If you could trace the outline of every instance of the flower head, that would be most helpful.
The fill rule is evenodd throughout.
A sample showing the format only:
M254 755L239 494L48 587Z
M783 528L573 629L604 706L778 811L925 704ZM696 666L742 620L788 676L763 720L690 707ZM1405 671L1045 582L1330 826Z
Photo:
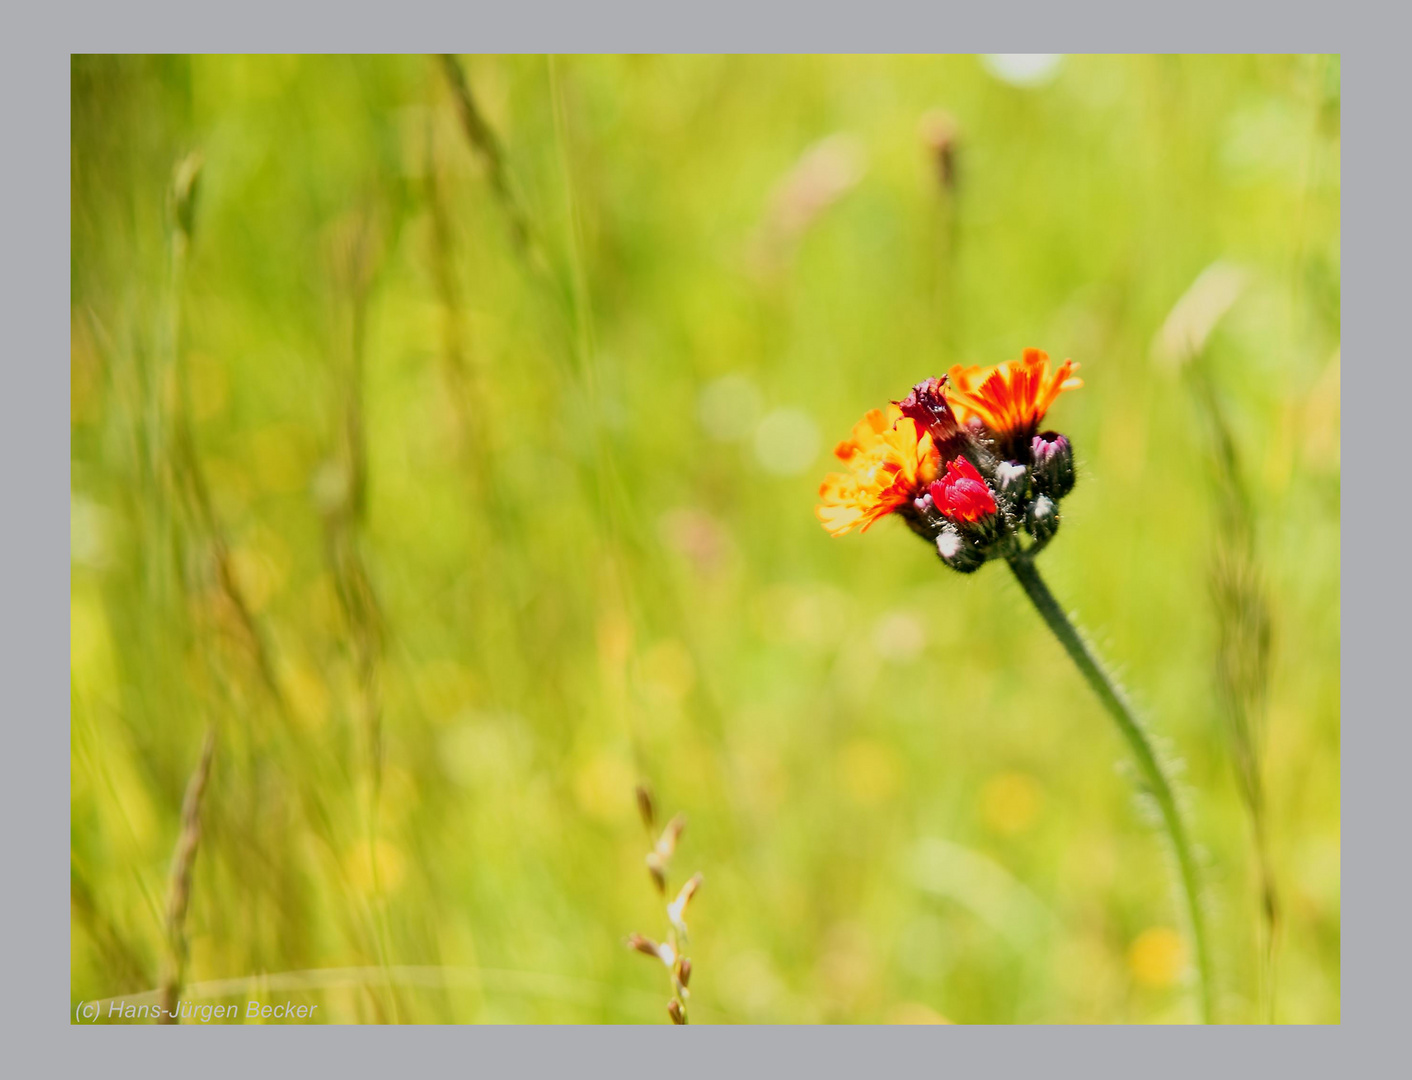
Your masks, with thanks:
M911 511L913 502L937 474L940 456L929 434L894 404L884 410L872 409L854 427L850 435L836 446L834 453L847 470L827 475L819 490L821 502L815 513L830 535L840 536L856 528L866 530L874 521L897 510Z
M945 475L930 484L929 493L937 509L950 520L963 523L977 523L997 513L997 505L989 486L972 464L964 458L958 456L947 464Z
M1079 365L1067 360L1052 371L1045 352L1026 348L1021 358L987 368L954 366L947 375L917 382L903 399L867 414L834 450L845 469L825 477L816 514L831 535L866 529L879 518L897 512L914 532L935 545L939 557L952 569L970 573L988 560L1034 554L1050 540L1059 524L1058 502L1074 487L1073 451L1067 437L1038 427L1059 393L1083 385L1073 373ZM1026 533L1035 543L1024 547Z
M1046 412L1061 392L1082 386L1082 380L1073 374L1079 365L1067 359L1051 373L1048 355L1039 349L1027 348L1019 361L1006 361L989 368L954 366L949 373L948 400L961 423L979 422L996 441L1004 457L1018 458L1026 451Z

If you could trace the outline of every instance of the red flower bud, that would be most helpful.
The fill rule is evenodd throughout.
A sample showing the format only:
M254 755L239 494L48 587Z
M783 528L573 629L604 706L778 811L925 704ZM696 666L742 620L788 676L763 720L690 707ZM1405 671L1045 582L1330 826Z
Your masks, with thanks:
M894 402L903 415L914 420L921 429L930 433L933 443L944 457L953 455L960 447L963 435L945 393L947 380L945 376L939 378L929 378L915 385L903 400Z
M937 509L948 518L956 522L975 523L996 514L997 506L991 490L972 464L963 457L957 457L947 464L945 474L930 485L928 490Z

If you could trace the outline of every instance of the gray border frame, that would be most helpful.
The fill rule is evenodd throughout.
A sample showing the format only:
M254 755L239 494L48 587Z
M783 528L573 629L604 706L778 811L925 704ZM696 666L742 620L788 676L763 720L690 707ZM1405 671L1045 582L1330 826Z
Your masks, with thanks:
M1395 1036L1407 999L1400 968L1409 955L1404 905L1409 875L1403 860L1406 782L1398 783L1410 741L1397 664L1412 636L1397 606L1408 596L1406 571L1396 558L1411 515L1399 489L1406 453L1392 420L1410 382L1392 327L1407 305L1407 204L1398 202L1409 176L1402 61L1390 51L1400 28L1347 4L1187 3L1163 9L1113 4L927 6L883 0L853 7L728 1L675 8L646 2L479 4L407 0L390 7L351 0L335 7L260 0L199 10L189 3L131 0L123 4L71 3L10 14L10 55L2 69L8 168L0 172L8 239L0 257L9 357L1 434L11 528L4 530L5 603L0 632L11 718L0 787L10 864L4 905L8 966L3 992L7 1033L28 1036L5 1056L19 1074L192 1070L223 1075L278 1061L282 1071L373 1073L412 1063L493 1072L557 1071L717 1076L730 1066L853 1073L910 1066L927 1070L1131 1072L1174 1077L1201 1066L1226 1073L1346 1069L1356 1049L1393 1061L1406 1057L1374 1032ZM1073 51L1344 51L1356 41L1345 70L1346 129L1352 175L1349 361L1348 483L1343 508L1353 510L1344 568L1346 754L1344 816L1351 826L1345 851L1343 1013L1350 1028L1253 1029L701 1028L478 1028L356 1029L223 1027L177 1032L163 1045L145 1028L95 1028L65 1036L68 965L52 962L68 926L59 891L67 872L60 830L67 819L66 757L67 574L68 370L61 353L67 333L67 173L68 53L75 51L327 50L632 51L983 51L1039 45Z

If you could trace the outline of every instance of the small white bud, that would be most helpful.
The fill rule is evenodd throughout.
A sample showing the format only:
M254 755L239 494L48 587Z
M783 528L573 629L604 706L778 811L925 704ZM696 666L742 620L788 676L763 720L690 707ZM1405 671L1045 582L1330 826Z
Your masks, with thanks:
M946 565L959 572L969 573L979 568L987 559L983 550L964 538L955 526L947 523L937 535L936 544L939 556Z
M1025 466L1017 462L1006 461L999 464L996 469L996 480L1000 491L1008 493L1018 493L1025 481L1027 472Z

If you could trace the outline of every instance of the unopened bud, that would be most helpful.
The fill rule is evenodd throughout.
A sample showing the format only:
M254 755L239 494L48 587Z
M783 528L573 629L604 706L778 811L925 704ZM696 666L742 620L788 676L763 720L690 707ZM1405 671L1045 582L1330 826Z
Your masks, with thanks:
M939 557L951 568L962 573L971 573L978 569L986 560L984 552L980 547L963 536L954 525L946 524L938 534L936 541Z
M937 508L930 493L925 493L921 496L913 500L913 506L921 522L932 531L944 525L944 519Z
M646 856L645 861L651 877L659 893L665 895L666 889L666 870L663 861L654 850Z
M683 886L678 896L678 901L684 907L699 889L705 879L702 874L698 872L691 877Z
M627 939L628 947L656 959L660 959L659 945L651 940L638 933L631 933Z
M182 159L175 168L170 193L171 207L175 223L183 238L189 240L193 230L198 183L203 162L200 152L193 152Z
M995 469L995 482L998 493L1007 500L1012 507L1022 506L1029 490L1029 473L1025 466L1018 462L1010 461L1003 461Z
M692 966L690 959L683 956L678 965L677 977L682 987L686 988L689 984L691 974Z
M667 906L667 915L673 927L684 937L689 933L685 920L685 912L691 900L700 887L704 879L700 873L696 873L691 879L684 883L676 898Z
M679 1001L673 998L668 1004L667 1011L671 1020L674 1025L686 1025L686 1020L685 1013Z
M674 851L676 844L685 828L686 820L684 814L678 813L668 823L656 844L656 853L664 862L670 858Z
M638 784L635 789L635 793L639 812L645 826L650 830L655 826L655 804L649 788L644 784Z
M920 124L920 133L928 148L935 157L940 182L948 194L956 185L956 163L957 127L955 121L950 114L938 109L925 113Z
M1033 437L1031 444L1032 470L1035 490L1049 496L1056 501L1061 499L1073 489L1075 481L1075 471L1071 443L1065 436L1057 432L1047 431Z
M1026 528L1039 543L1047 542L1057 531L1060 521L1057 504L1046 495L1041 495L1029 503L1026 512Z

